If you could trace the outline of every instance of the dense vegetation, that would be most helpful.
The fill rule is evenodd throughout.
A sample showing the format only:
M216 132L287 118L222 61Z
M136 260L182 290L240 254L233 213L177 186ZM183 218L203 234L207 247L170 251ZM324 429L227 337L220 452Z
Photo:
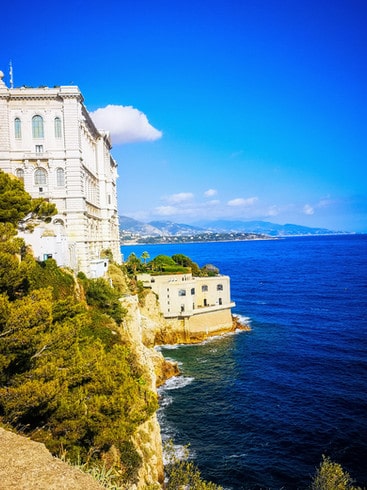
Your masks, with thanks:
M135 253L130 254L126 262L126 269L129 274L133 275L139 273L149 273L153 275L162 274L175 274L192 273L193 277L206 276L213 276L219 274L219 269L208 263L200 269L199 265L188 257L182 254L176 254L171 257L164 255L157 255L153 260L147 261L150 257L148 252L143 252L140 258L137 257Z
M119 326L126 313L118 299L120 293L103 279L89 280L83 275L77 280L70 272L59 269L53 259L38 264L21 239L16 237L17 227L32 216L33 221L48 218L50 210L48 203L34 202L24 190L20 182L0 172L0 184L2 207L0 215L0 421L3 426L12 428L43 443L56 455L61 455L74 462L112 466L120 482L133 482L140 464L140 457L131 443L131 437L138 426L157 409L157 396L148 387L143 369L138 363L129 343L125 340ZM114 275L119 276L115 268Z

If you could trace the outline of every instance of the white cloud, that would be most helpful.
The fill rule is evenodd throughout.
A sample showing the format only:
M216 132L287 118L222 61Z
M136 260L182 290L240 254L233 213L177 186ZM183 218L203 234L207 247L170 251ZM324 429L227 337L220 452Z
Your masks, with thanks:
M305 206L304 204L303 210L304 214L309 215L313 215L314 213L314 209L311 205L307 204Z
M212 197L216 195L217 195L217 190L213 189L208 189L208 190L204 192L204 196L207 197Z
M160 206L156 208L155 209L155 210L158 215L165 216L170 216L174 215L178 213L178 209L176 207L172 206Z
M171 203L176 204L186 202L191 200L194 198L194 194L189 192L180 192L182 193L173 194L169 196L166 197L166 201Z
M258 201L258 198L256 197L252 197L250 198L245 199L243 198L236 198L229 201L227 203L228 206L236 207L243 206L250 206L254 204L254 203Z
M90 114L97 128L101 130L109 131L113 144L129 143L141 141L153 141L161 138L163 133L152 126L149 122L145 114L136 109L131 106L113 105L109 105L103 108L100 108Z

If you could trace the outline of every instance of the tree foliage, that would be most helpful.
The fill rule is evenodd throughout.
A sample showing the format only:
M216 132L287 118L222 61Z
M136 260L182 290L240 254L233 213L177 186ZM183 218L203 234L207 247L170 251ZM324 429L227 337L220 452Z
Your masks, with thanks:
M12 214L5 209L16 201L3 198L0 219L0 423L19 431L46 445L52 453L83 464L105 465L111 451L117 456L111 464L120 482L134 482L142 460L130 440L136 428L157 410L157 398L145 378L145 370L138 362L129 342L125 340L119 325L126 313L119 300L120 293L103 279L88 280L85 276L78 282L70 272L61 270L52 259L39 263L28 252L23 241L16 237L16 228L27 213L33 212L46 216L51 209L39 202L33 203L24 195L24 203ZM6 187L11 179L0 175L0 186ZM17 184L10 188L22 197L21 186Z
M27 222L26 227L33 226L36 221L49 221L51 217L57 213L55 205L42 198L37 198L33 199L24 189L23 182L15 177L0 170L0 223L7 223L16 227L22 224L24 227Z
M99 310L104 312L113 318L117 323L121 322L126 314L126 309L123 308L119 299L120 295L119 291L110 286L104 278L98 278L93 280L89 280L84 283L86 294L86 300L89 305L96 306Z
M5 294L0 296L1 329L0 334L0 416L2 421L44 443L54 455L66 451L68 459L86 461L100 460L113 446L122 457L129 446L128 461L121 459L118 468L122 478L133 477L141 461L129 441L138 425L145 421L158 408L155 394L149 390L142 371L129 348L118 334L116 324L111 317L101 314L106 323L95 323L96 314L81 303L77 303L72 298L55 301L52 297L52 288L34 290L20 299L10 301Z
M193 276L200 276L200 269L197 263L193 262L190 258L182 254L176 254L172 256L172 258L176 263L177 264L190 269Z
M0 170L0 222L16 225L32 210L32 198L24 189L23 183L18 179Z
M314 476L311 486L311 490L361 490L360 487L356 487L348 472L344 471L342 467L337 463L331 461L330 458L323 456L322 461Z

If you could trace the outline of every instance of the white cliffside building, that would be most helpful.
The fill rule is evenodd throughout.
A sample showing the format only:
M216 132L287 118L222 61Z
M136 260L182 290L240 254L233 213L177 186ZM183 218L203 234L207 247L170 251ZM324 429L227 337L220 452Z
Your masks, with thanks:
M83 103L83 96L77 86L69 86L29 88L8 88L3 81L4 75L0 71L0 169L23 180L25 189L33 198L42 197L54 203L59 211L51 223L38 226L33 233L25 233L21 235L32 247L37 260L43 260L52 256L60 266L71 267L75 272L82 271L90 277L101 276L109 261L101 259L101 252L108 249L112 252L115 261L121 263L116 183L117 175L117 165L110 153L111 143L108 133L97 129Z
M210 277L193 277L191 273L186 274L164 274L160 275L138 274L136 279L142 282L144 287L149 288L157 295L161 312L167 320L173 319L181 322L184 329L193 334L206 334L223 331L233 327L231 308L235 307L235 303L231 301L230 292L230 276L218 275Z

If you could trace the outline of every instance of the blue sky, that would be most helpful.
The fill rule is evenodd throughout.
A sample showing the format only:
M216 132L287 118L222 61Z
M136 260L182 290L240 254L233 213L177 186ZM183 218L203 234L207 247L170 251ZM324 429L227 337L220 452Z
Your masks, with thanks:
M13 65L14 86L78 85L84 96L86 105L99 128L110 130L114 146L113 155L119 166L118 196L120 213L145 221L156 219L190 223L205 219L258 219L281 223L294 223L340 230L367 232L367 57L367 0L183 0L107 0L103 2L66 0L61 3L49 2L8 4L2 7L0 67L9 86L9 60Z

